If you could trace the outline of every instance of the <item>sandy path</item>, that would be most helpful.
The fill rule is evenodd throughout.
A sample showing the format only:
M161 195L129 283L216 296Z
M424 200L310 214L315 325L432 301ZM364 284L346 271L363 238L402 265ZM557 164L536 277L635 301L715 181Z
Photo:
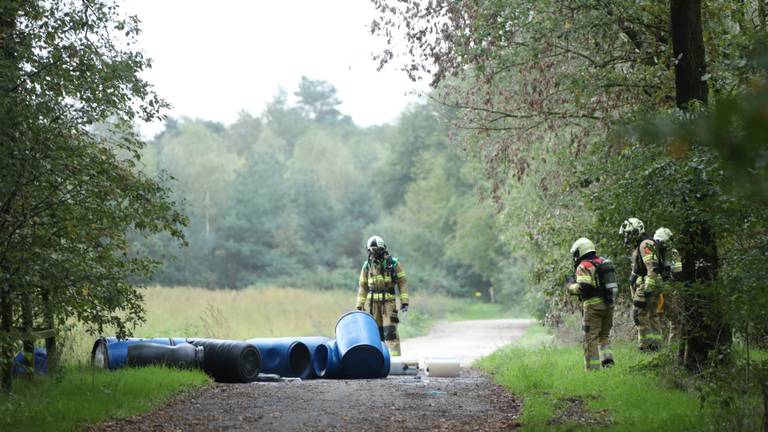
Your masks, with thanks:
M419 376L391 376L386 379L370 380L310 380L299 382L232 384L216 384L180 398L153 412L140 416L103 424L91 429L98 431L342 431L483 431L504 431L519 428L520 400L499 386L488 381L478 370L463 368L459 378L439 378ZM428 336L403 341L403 349L407 356L456 356L465 364L519 337L530 323L526 320L488 320L438 324Z
M525 319L502 319L498 320L487 320L444 322L436 324L427 336L409 339L401 341L401 350L403 357L417 360L426 357L455 357L459 359L462 366L467 368L475 359L489 354L501 347L510 343L521 336L533 321Z

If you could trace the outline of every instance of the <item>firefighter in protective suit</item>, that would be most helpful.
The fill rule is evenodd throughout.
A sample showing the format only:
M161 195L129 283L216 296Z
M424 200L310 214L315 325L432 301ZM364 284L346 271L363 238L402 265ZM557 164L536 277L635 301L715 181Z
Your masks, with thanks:
M596 255L595 247L592 241L586 238L580 238L572 246L570 250L575 266L575 283L570 283L567 288L571 295L577 295L582 300L583 314L584 348L584 362L586 371L613 366L614 360L610 343L610 333L612 328L614 307L613 300L617 290L613 268L611 262Z
M392 356L400 356L400 343L397 328L399 321L396 297L396 288L399 288L400 311L404 312L408 311L409 301L406 275L402 265L397 258L390 255L382 238L378 236L371 236L366 243L368 258L363 265L360 275L357 299L357 310L368 310L375 319L378 325L381 339L385 342Z
M662 292L662 281L677 277L682 270L682 263L679 253L671 247L671 231L666 228L659 228L653 236L645 236L644 224L638 218L628 218L620 228L619 233L624 235L625 245L633 248L631 256L632 270L630 281L633 302L632 317L638 332L639 350L647 352L657 351L660 347L662 339L660 313L664 312L665 299L668 303L668 316L675 324L670 334L671 339L680 335L679 324L678 303L669 296L666 300Z

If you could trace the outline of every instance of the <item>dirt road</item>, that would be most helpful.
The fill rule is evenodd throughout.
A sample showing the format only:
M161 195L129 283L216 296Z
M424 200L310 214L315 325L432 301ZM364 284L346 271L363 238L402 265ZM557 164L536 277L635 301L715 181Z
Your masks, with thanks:
M521 402L502 388L489 382L479 371L463 367L460 378L393 377L377 380L316 380L297 382L234 384L218 384L178 399L151 413L133 418L101 425L93 429L100 431L326 431L331 430L348 431L496 431L517 429ZM403 341L403 352L407 357L434 356L459 356L463 366L522 335L530 320L490 320L486 321L469 321L438 324L428 336Z

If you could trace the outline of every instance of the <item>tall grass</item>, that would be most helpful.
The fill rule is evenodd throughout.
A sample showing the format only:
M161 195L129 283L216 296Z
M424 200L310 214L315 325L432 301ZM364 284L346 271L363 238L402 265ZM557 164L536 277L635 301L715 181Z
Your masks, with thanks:
M151 287L144 290L147 322L134 331L135 337L206 337L236 339L259 337L303 336L316 335L333 337L336 321L344 313L355 308L356 292L339 290L315 290L271 287L236 290L213 290L189 287ZM413 298L410 311L404 315L400 329L401 337L411 337L424 334L436 320L493 318L508 315L507 310L498 305L483 304L472 300L451 298L446 296L416 293ZM84 364L88 361L94 336L77 329L69 336L64 354L65 362L72 364Z

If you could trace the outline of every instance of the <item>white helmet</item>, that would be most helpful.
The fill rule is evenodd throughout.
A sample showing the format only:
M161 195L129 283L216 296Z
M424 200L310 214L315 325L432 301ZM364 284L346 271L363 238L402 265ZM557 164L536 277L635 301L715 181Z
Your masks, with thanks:
M634 239L639 239L645 231L644 224L641 220L637 218L631 217L624 221L619 230L619 235L624 234L624 241L625 245L630 243Z
M570 252L575 262L577 260L585 255L590 252L595 252L595 248L594 243L590 240L586 238L582 237L575 241L572 246Z
M368 251L372 251L375 248L379 248L386 249L386 246L382 238L378 236L374 235L367 240L366 245Z
M672 231L670 229L663 227L656 229L654 234L653 239L656 243L662 244L666 244L670 243L673 235Z

